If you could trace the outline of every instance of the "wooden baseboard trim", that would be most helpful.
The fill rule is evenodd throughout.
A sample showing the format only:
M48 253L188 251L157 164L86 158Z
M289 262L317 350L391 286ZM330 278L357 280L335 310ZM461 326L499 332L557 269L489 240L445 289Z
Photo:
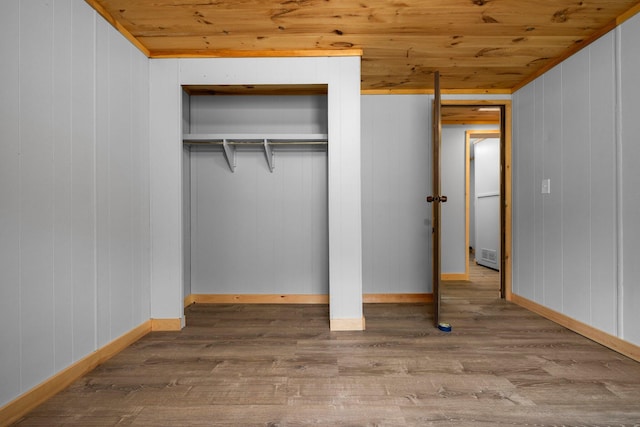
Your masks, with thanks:
M398 293L394 294L363 294L363 303L426 303L433 302L433 294L429 293Z
M185 308L189 306L194 303L195 303L194 296L195 295L191 294L184 298L184 306Z
M147 334L151 331L151 320L144 323L69 366L0 408L0 426L9 425L17 421L26 414L68 386L76 380L86 374Z
M334 319L330 319L330 331L360 331L365 330L366 321L364 317L360 318Z
M329 304L329 296L321 294L223 294L191 294L184 299L184 306L186 307L194 303L225 304L235 303L240 304ZM363 294L363 303L428 303L433 301L433 295L430 293L395 293L393 294Z
M329 304L329 296L325 294L191 294L188 298L191 303L230 304L228 303L247 304Z
M441 275L441 280L444 281L467 281L470 279L469 278L468 274L464 273L444 273L442 274Z
M640 347L622 339L574 319L516 294L512 294L511 297L512 302L535 313L540 315L585 337L630 358L640 362Z
M180 331L183 327L182 320L179 318L156 318L150 320L151 324L151 331Z

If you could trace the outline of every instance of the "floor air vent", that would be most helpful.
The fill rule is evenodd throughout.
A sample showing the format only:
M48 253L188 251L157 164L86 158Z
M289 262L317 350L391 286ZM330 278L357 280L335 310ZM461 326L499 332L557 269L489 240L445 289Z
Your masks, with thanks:
M487 262L496 263L497 261L497 251L483 248L482 250L481 248L481 259L487 261Z

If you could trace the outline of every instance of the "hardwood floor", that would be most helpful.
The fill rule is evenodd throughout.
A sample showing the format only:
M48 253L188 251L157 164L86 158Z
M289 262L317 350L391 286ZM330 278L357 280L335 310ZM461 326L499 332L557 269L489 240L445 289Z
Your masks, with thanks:
M497 298L497 283L488 279L492 272L479 270L472 274L474 282L450 282L444 285L443 313L454 329L450 334L433 329L427 304L366 304L367 331L355 332L329 332L327 305L193 305L187 308L187 327L180 332L151 333L23 418L17 425L133 425L156 426L200 425L215 426L482 426L524 425L640 426L640 364L519 307Z

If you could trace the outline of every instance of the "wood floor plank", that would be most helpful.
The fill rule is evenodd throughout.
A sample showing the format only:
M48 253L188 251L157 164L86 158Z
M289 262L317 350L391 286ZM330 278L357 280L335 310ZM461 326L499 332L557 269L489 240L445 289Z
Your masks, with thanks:
M281 305L195 304L186 308L187 327L179 332L152 332L19 420L17 426L54 426L127 425L150 426L299 426L303 425L342 426L546 426L568 425L601 426L638 426L640 421L640 364L522 308L497 298L497 273L470 264L470 282L443 282L443 318L454 326L448 334L432 327L430 304L365 304L364 311L368 326L366 331L330 332L327 305Z

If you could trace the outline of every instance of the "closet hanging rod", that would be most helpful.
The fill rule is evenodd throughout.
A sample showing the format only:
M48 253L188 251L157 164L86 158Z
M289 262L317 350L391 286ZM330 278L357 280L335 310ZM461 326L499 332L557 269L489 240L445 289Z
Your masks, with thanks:
M326 141L310 141L269 141L268 144L271 145L279 145L283 146L292 145L326 145L329 143ZM223 140L200 140L196 141L190 140L186 140L183 142L195 145L223 145ZM252 145L261 146L264 144L264 141L239 141L227 140L227 145L244 146Z
M303 132L287 133L227 133L220 132L216 133L187 133L183 134L183 139L222 139L245 140L262 140L267 139L271 140L316 139L322 140L327 139L328 135L327 133L307 133Z

